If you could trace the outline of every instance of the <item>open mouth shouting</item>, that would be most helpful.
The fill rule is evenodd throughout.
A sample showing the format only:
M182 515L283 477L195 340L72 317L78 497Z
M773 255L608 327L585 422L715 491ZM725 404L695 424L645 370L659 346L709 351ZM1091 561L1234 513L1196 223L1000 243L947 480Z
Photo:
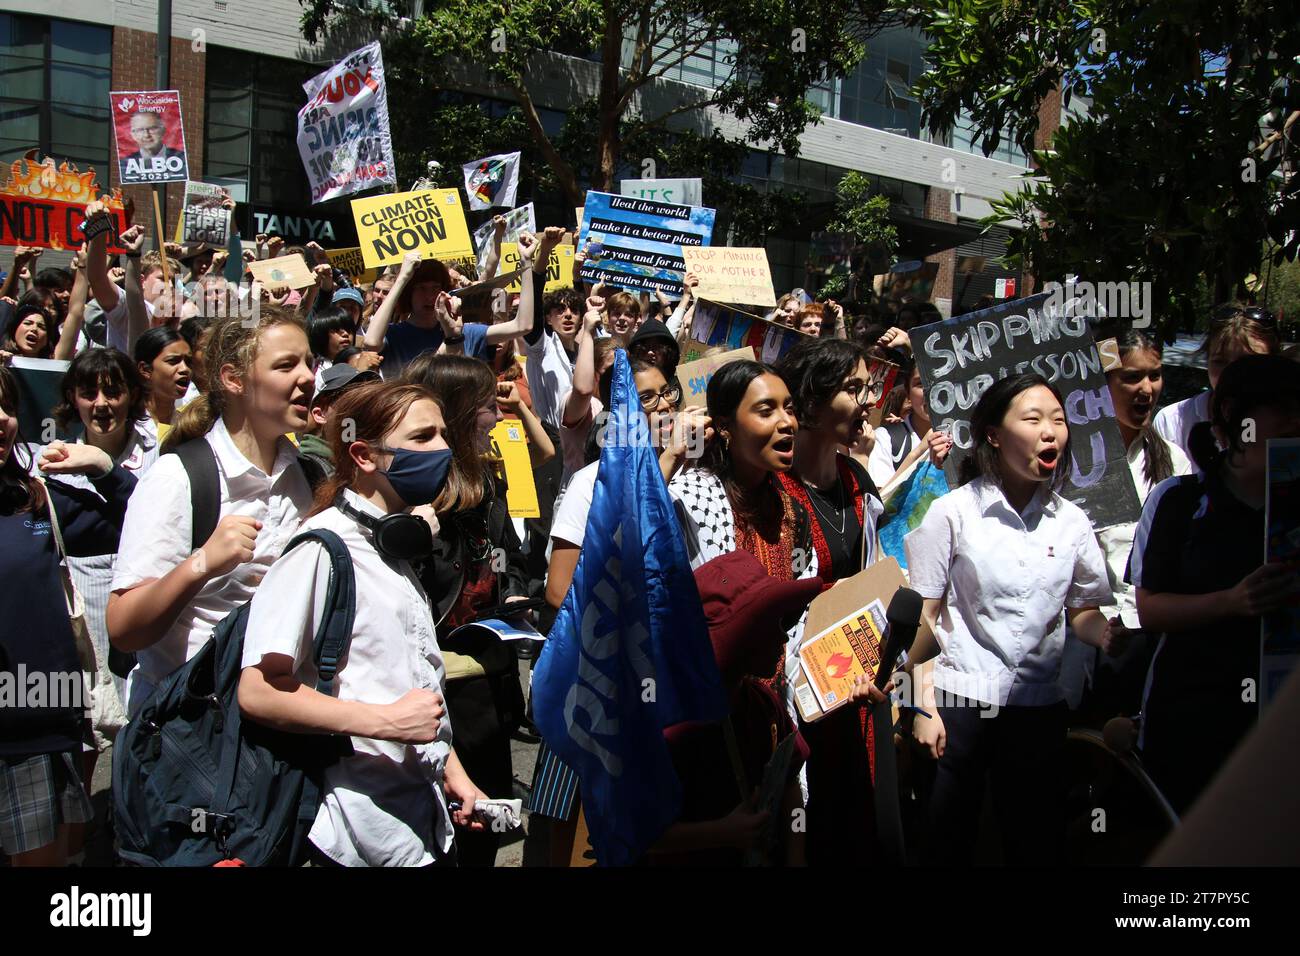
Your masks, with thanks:
M776 439L770 446L778 461L786 468L792 466L794 455L794 437L791 435L785 435Z
M1035 459L1042 474L1050 475L1053 474L1060 460L1060 450L1054 446L1048 446L1039 450Z

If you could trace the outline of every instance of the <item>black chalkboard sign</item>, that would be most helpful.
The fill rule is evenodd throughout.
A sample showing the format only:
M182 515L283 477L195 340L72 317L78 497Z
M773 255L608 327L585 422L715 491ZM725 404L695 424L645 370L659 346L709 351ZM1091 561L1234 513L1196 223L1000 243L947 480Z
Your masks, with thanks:
M913 329L910 333L933 427L952 436L954 444L944 469L955 487L959 467L973 446L969 418L980 397L995 381L1027 371L1040 372L1062 395L1070 431L1072 463L1063 496L1083 508L1095 530L1137 520L1141 510L1099 354L1085 316L1070 314L1056 306L1047 308L1048 292Z

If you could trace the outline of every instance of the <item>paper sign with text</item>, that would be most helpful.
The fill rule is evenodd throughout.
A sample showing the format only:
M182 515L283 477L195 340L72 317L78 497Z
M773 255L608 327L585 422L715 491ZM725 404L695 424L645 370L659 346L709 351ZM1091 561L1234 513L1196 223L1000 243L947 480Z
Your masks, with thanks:
M125 185L183 182L189 179L180 97L177 90L110 92L110 104L119 168L120 182Z
M1086 317L1051 305L1048 292L917 328L910 333L933 427L950 435L954 444L944 466L951 487L959 483L959 467L975 445L969 424L974 407L985 391L996 381L1028 371L1041 373L1061 394L1070 432L1070 460L1057 463L1069 476L1061 494L1084 510L1096 530L1137 520L1141 509L1100 356Z
M682 246L708 246L711 241L716 210L588 191L578 246L587 250L582 269L582 281L593 283L603 282L612 287L653 292L656 288L671 296L679 294L684 271Z
M376 41L351 53L330 68L302 84L307 99L297 115L297 147L309 183L313 204L379 186L396 184L396 177L380 42Z
M108 253L125 252L116 239L128 225L120 190L101 196L93 167L81 172L76 165L47 158L43 160L20 159L8 165L8 177L0 189L0 246L22 245L61 250L75 250L86 238L82 229L86 206L93 201L103 199L113 225L106 246Z
M706 404L705 398L708 384L717 369L726 364L742 360L754 361L754 349L748 346L740 349L719 353L677 366L676 375L683 392L682 407Z
M221 187L201 182L186 182L184 202L180 219L180 243L204 243L223 248L228 245L231 219L231 211L221 206L226 194Z
M315 276L300 253L263 260L256 260L248 264L249 271L257 281L269 289L286 286L292 289L305 289L315 284Z
M327 250L326 254L332 266L347 275L354 285L374 282L381 272L378 268L366 268L360 247L350 247L348 248Z
M762 248L702 247L682 246L682 253L686 271L695 273L699 278L699 284L695 291L696 296L716 302L775 307L776 302L766 250Z
M452 188L374 196L353 200L351 205L365 264L371 268L400 263L407 253L418 251L426 258L474 260L475 254L458 191Z
M561 244L553 248L548 263L546 284L543 291L547 293L572 286L574 246ZM500 261L498 268L498 275L519 270L521 268L517 244L503 242ZM508 293L518 293L522 291L521 280L517 280L507 287Z
M541 514L526 437L522 423L517 419L503 419L491 431L493 452L501 458L504 464L507 488L506 495L509 515L513 518L539 518Z

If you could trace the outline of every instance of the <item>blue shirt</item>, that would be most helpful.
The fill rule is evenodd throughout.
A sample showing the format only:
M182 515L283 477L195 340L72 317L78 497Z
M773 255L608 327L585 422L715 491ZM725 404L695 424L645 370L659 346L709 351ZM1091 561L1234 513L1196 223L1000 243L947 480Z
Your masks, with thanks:
M435 351L442 345L445 336L441 324L436 324L431 328L422 328L407 321L388 327L383 350L384 360L380 369L386 379L392 379L401 374L406 365L425 352ZM479 323L465 323L462 330L465 338L463 345L465 355L483 360L487 359L486 334L489 326Z

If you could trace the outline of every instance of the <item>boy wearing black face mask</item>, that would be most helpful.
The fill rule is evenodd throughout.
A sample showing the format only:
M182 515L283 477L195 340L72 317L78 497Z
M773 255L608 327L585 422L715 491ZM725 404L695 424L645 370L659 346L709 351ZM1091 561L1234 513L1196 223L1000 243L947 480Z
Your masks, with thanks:
M332 694L318 693L311 645L322 616L332 562L322 546L308 542L287 552L269 571L250 605L239 694L240 707L248 718L282 729L350 735L355 753L327 769L321 805L309 835L319 864L353 866L443 866L456 862L453 822L477 831L484 827L474 816L475 802L486 797L464 770L456 754L442 696L445 672L428 600L409 562L429 554L437 528L431 509L422 517L411 514L413 503L432 501L445 483L450 462L441 410L431 393L418 386L371 382L351 389L339 399L327 427L337 472L319 491L314 509L299 530L326 529L340 536L349 549L357 584L354 631Z

